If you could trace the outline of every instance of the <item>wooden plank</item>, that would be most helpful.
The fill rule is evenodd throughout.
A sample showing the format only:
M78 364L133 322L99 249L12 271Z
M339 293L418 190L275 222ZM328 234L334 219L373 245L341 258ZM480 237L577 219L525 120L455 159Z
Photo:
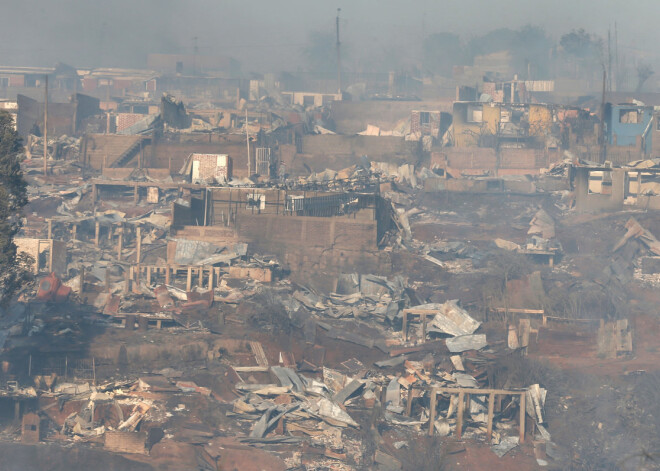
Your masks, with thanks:
M408 313L405 309L403 312L403 333L404 341L408 342Z
M525 406L526 392L520 394L520 434L519 439L520 443L524 443L525 431L525 413L526 415Z
M515 390L493 389L464 388L449 387L436 387L438 393L459 394L459 393L479 395L488 395L492 393L498 395L517 395L524 394L527 390Z
M256 366L232 366L233 369L238 372L268 372L270 369L270 367Z
M261 343L254 341L250 341L250 347L255 357L258 364L263 367L268 367L269 363L267 359Z
M434 436L434 424L436 415L437 399L437 391L434 387L431 391L430 411L429 432L429 436Z
M531 309L509 308L495 308L495 311L500 313L505 312L513 313L526 314L533 314L542 315L546 312L542 309L541 310L535 309Z
M411 415L412 411L413 391L414 387L410 387L408 390L407 399L406 410L406 414L409 418Z
M462 436L463 420L465 401L464 393L462 390L458 395L457 423L456 435L459 440Z
M495 393L489 394L488 403L487 429L487 439L489 443L492 441L492 433L493 423L494 411Z

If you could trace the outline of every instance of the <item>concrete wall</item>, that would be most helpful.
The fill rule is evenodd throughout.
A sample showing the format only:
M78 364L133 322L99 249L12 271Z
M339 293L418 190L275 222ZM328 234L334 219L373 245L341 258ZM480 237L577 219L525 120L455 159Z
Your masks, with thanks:
M21 137L26 137L35 124L38 126L41 133L43 136L44 110L44 104L23 95L18 95L17 131ZM74 130L74 110L75 106L69 103L49 103L48 110L48 131L49 137L53 137L64 134L72 135Z
M467 102L456 102L453 106L453 123L454 145L458 147L478 146L480 135L492 134L496 134L498 129L501 118L501 107L498 105ZM471 110L476 110L482 112L481 120L475 119Z
M636 205L639 208L647 210L649 209L654 210L660 210L660 196L654 195L641 195L637 196Z
M320 172L327 168L338 170L357 164L362 155L366 155L370 160L390 162L399 164L416 162L419 157L419 142L407 141L402 137L384 136L307 135L302 138L302 152L296 155L286 172L294 174L309 174L307 167L316 172Z
M341 134L356 134L365 130L368 124L377 126L384 130L392 130L397 123L410 118L412 110L431 111L440 111L451 112L452 106L450 98L440 101L365 101L355 102L345 101L331 103L329 119L335 124L335 131Z
M520 194L532 194L536 193L536 187L533 181L519 180L505 180L496 178L480 179L472 179L452 178L448 179L440 178L427 178L424 183L424 191L429 193L442 191L455 192L482 193L495 193L508 192Z
M49 138L65 134L70 135L76 134L83 120L100 112L99 99L80 94L74 94L71 103L48 102L48 128ZM44 103L23 95L18 95L17 100L18 104L17 131L22 137L26 137L36 123L43 135L44 111Z
M623 205L625 190L626 172L621 169L613 169L611 173L612 184L611 189L611 194L599 194L589 193L589 174L590 172L588 168L574 168L574 180L573 180L576 204L576 211L583 212L618 211L623 209Z
M546 150L536 149L500 148L499 152L492 148L470 147L449 147L437 152L433 152L431 156L431 168L444 168L450 174L455 177L462 175L490 175L494 176L511 175L538 175L541 168L547 168L554 162L561 160L561 153L555 149Z
M247 148L245 135L215 135L211 134L200 136L177 135L175 134L156 140L154 144L145 149L145 153L150 159L150 166L156 168L170 168L173 173L179 173L190 153L209 154L228 154L232 160L232 173L235 178L247 177ZM252 142L250 148L253 159L256 146Z
M65 242L51 239L15 238L14 242L17 247L17 253L25 253L31 256L34 260L34 274L43 271L49 271L61 276L67 274L68 264L68 254Z
M335 135L305 135L302 140L302 153L307 154L317 155L349 154L358 156L365 155L376 157L381 155L406 154L408 148L403 137L385 136L365 136L357 135L353 136Z
M490 172L494 175L497 168L497 156L494 148L468 147L448 147L439 152L433 152L431 156L431 168L443 168L456 177L461 174L468 175L480 175L486 172Z
M125 180L137 170L131 167L125 167L123 168L103 168L102 174L104 178L114 180ZM169 170L160 168L143 168L139 170L153 181L165 181L171 177Z
M103 168L112 166L119 158L122 155L134 146L139 143L142 138L141 136L128 136L112 134L87 134L82 142L83 151L81 155L85 163L94 169L99 170ZM142 152L146 154L146 150Z

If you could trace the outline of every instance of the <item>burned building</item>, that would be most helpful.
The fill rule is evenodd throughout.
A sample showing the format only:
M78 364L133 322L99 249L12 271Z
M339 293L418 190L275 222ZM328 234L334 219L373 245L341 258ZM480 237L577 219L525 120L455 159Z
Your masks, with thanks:
M607 143L607 155L606 160L619 164L625 164L634 160L639 160L650 156L653 148L653 140L654 112L653 107L630 104L621 104L615 105L608 102L605 106L604 120L605 124L605 135Z
M275 189L228 189L207 189L203 199L192 199L189 208L174 202L172 217L172 233L175 238L201 240L224 244L245 240L260 250L277 254L294 271L300 272L323 271L349 271L386 273L388 269L386 257L378 251L380 240L391 227L391 209L381 197L375 194L335 193L307 191L287 191Z
M82 123L87 119L100 113L100 100L83 94L75 93L67 103L54 102L48 103L48 134L52 136L65 135L78 135L83 128ZM17 130L21 136L25 137L36 128L43 134L44 116L45 103L38 101L24 95L18 95Z

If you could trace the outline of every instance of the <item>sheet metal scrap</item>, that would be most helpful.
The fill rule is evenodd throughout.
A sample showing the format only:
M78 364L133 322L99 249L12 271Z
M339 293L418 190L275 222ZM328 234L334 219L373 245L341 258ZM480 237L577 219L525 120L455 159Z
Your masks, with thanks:
M467 311L458 306L458 300L450 300L442 304L427 304L415 307L415 309L425 310L426 309L439 311L430 322L429 331L438 331L453 336L469 335L475 332L481 324L470 316Z
M653 234L652 234L639 223L635 218L631 217L626 223L625 225L627 232L617 243L613 248L611 252L615 252L625 245L629 239L634 238L638 239L652 252L657 255L660 255L660 243Z

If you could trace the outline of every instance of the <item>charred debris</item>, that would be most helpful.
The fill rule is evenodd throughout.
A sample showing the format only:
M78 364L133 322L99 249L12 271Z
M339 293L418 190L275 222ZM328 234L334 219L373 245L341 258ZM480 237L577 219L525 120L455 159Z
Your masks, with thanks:
M269 77L240 85L218 78L174 77L145 71L98 70L81 79L90 95L104 79L127 88L122 97L77 95L50 110L47 138L43 139L42 102L19 95L15 112L18 129L26 141L24 167L30 200L16 246L32 257L35 281L2 311L0 406L2 443L79 448L103 457L122 455L124 469L411 469L477 469L485 463L498 469L635 469L660 435L657 406L644 398L657 382L657 288L660 284L660 187L655 108L638 103L608 106L604 114L571 105L542 104L532 98L535 84L516 80L487 86L479 101L463 86L446 102L350 101L348 95L288 92ZM180 85L184 99L160 95L161 79ZM200 86L224 89L222 100L203 99ZM139 99L130 87L147 87Z

